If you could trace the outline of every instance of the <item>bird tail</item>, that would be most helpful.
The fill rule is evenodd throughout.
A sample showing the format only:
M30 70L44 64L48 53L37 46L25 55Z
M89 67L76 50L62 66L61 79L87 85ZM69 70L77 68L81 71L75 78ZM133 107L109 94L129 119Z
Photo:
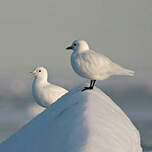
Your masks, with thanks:
M122 67L117 64L114 64L113 68L114 66L114 73L117 75L123 75L134 76L135 72L131 70L127 69L126 69Z
M133 76L134 76L135 72L135 71L130 70L126 69L125 72L126 70L126 75Z
M119 72L119 75L123 75L134 76L135 72L131 70L125 69L121 69L123 70Z

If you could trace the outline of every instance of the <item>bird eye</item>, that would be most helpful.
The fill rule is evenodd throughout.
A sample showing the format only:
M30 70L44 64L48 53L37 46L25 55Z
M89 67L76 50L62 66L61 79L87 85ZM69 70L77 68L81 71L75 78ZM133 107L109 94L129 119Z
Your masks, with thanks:
M76 43L72 44L75 46L76 46Z
M41 72L41 70L38 71Z

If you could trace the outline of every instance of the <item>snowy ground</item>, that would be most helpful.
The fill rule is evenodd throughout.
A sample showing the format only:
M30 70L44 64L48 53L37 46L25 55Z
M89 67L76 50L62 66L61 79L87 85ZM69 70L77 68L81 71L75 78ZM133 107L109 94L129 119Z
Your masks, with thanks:
M43 151L48 152L52 151L59 152L63 151L64 152L83 152L93 152L91 151L99 152L103 151L104 152L110 151L113 152L129 152L141 152L140 142L140 138L138 132L134 126L131 122L119 107L107 96L103 92L96 88L94 90L82 92L81 91L84 86L79 87L75 88L60 99L26 125L20 130L0 145L0 151L6 152L15 151L29 152L30 151L37 152L41 152Z

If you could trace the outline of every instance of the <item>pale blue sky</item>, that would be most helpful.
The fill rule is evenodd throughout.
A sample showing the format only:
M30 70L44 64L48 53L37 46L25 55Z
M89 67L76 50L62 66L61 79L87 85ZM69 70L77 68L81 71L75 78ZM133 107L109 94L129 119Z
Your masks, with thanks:
M62 71L67 72L71 70L70 63L70 56L71 52L64 49L75 39L83 39L87 40L91 47L93 49L109 57L116 62L128 68L135 70L150 69L152 66L152 0L74 0L42 0L0 0L0 49L1 53L0 58L0 69L3 71L30 69L37 65L43 65L57 72Z

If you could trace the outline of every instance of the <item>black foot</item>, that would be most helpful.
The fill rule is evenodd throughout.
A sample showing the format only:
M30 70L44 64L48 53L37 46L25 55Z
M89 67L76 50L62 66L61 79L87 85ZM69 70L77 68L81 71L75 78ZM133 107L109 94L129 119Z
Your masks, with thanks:
M92 90L94 88L92 87L84 87L84 89L80 91L82 91L82 92L86 90Z

